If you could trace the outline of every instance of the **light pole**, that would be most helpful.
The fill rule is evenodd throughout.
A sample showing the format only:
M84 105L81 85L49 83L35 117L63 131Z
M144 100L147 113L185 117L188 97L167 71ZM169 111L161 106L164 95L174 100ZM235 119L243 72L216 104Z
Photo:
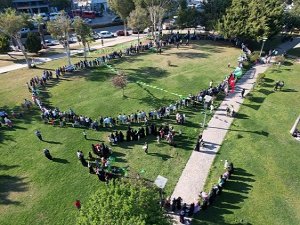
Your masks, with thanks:
M259 56L260 59L264 46L264 45L267 39L265 36L262 40L263 41L262 44L261 50Z

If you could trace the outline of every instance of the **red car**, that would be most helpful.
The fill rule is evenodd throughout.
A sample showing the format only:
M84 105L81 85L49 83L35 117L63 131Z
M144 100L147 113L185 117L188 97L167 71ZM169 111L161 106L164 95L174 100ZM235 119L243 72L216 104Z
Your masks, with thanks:
M117 36L125 36L125 33L124 30L118 30L116 33ZM129 36L129 32L127 30L126 33L127 35L126 36Z

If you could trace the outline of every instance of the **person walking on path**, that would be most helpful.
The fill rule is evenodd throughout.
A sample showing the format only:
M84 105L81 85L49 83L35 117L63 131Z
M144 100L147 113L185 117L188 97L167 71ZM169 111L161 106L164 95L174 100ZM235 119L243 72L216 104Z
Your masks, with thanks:
M81 204L79 200L77 199L74 204L74 205L79 211L81 208Z
M38 138L39 140L43 141L43 139L40 131L38 129L37 131L36 129L35 134Z
M49 150L48 149L44 149L43 151L46 158L49 158L47 159L52 160L53 159L51 155Z
M104 41L102 37L101 41L101 45L104 46Z
M85 139L86 141L87 139L87 133L84 129L83 131L83 135Z
M146 141L145 144L143 145L143 149L147 155L148 153L148 143Z
M241 92L241 97L244 98L245 91L244 87Z

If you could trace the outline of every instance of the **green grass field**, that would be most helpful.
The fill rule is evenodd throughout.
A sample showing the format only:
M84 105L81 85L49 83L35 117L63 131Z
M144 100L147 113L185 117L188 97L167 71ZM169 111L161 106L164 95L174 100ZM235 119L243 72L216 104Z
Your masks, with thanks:
M89 175L87 168L82 167L76 156L76 152L79 148L87 155L92 143L96 143L100 140L107 142L107 136L112 129L102 129L98 132L88 130L88 137L96 140L83 140L82 129L54 127L42 124L39 111L35 109L25 113L25 119L14 119L14 129L0 127L0 224L74 224L78 212L73 205L74 199L80 199L83 204L94 190L103 186L95 175ZM228 63L234 66L240 50L212 42L201 41L178 50L174 48L164 51L162 55L147 53L113 62L114 67L125 72L129 77L130 82L125 91L126 98L122 98L122 91L112 87L110 79L115 73L104 67L65 75L59 82L52 80L42 92L42 101L49 105L59 107L62 111L71 108L78 114L85 114L95 119L99 117L108 115L117 116L119 112L128 114L142 109L146 110L174 102L178 97L152 88L140 86L135 82L140 81L186 96L207 87L212 78L216 83L221 81L233 68L227 68ZM166 194L171 194L193 148L196 137L200 130L199 124L204 118L199 109L187 108L182 110L187 116L187 123L181 127L175 123L174 116L169 120L161 121L172 124L178 132L180 128L183 132L182 137L176 137L177 148L171 147L165 142L157 144L152 137L148 137L150 154L145 155L141 147L144 141L125 143L117 147L112 147L116 161L116 165L122 167L129 166L129 173L131 178L142 169L146 171L142 176L152 183L159 174L169 179L166 189ZM41 75L43 69L53 69L65 64L63 60L53 61L31 70L23 69L0 75L0 109L9 112L13 109L19 110L20 105L24 98L30 98L30 94L26 87L26 83L32 76ZM48 148L57 161L53 162L47 160L42 153L42 148ZM46 141L41 143L34 135L35 129L40 129ZM167 60L172 61L172 66L167 66ZM91 53L90 58L95 57L97 53ZM123 125L116 129L127 129ZM81 59L78 55L73 61Z
M237 169L232 178L225 186L224 191L217 199L215 203L204 212L199 214L194 224L286 224L295 225L300 223L300 196L299 192L300 178L300 143L294 139L289 132L299 114L300 97L299 93L300 89L299 75L300 69L300 64L295 62L293 66L288 63L279 69L275 66L269 69L266 75L266 81L263 86L255 88L252 97L246 99L239 112L243 117L238 116L234 121L218 154L212 167L205 188L208 192L212 185L218 181L218 177L223 173L224 159L232 161ZM284 80L286 85L282 91L273 92L274 83L278 80Z

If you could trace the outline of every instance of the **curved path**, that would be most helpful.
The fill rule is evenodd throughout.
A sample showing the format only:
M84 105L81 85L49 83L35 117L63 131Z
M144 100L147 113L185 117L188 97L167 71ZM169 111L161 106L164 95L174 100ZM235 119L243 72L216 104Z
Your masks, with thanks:
M227 105L232 105L235 111L237 112L242 104L244 99L241 96L241 91L244 87L246 90L245 95L251 91L256 80L257 75L266 71L271 64L263 64L255 66L244 75L235 86L235 92L228 95L222 102L212 118L207 125L207 127L203 132L203 139L205 143L205 147L199 152L193 151L180 177L172 195L172 199L180 196L183 200L184 203L190 204L194 202L198 199L199 194L203 189L212 164L216 154L219 150L222 143L234 119L226 116L226 109ZM291 42L284 43L277 48L279 55L300 43L300 36ZM179 224L179 220L175 217L174 224Z

